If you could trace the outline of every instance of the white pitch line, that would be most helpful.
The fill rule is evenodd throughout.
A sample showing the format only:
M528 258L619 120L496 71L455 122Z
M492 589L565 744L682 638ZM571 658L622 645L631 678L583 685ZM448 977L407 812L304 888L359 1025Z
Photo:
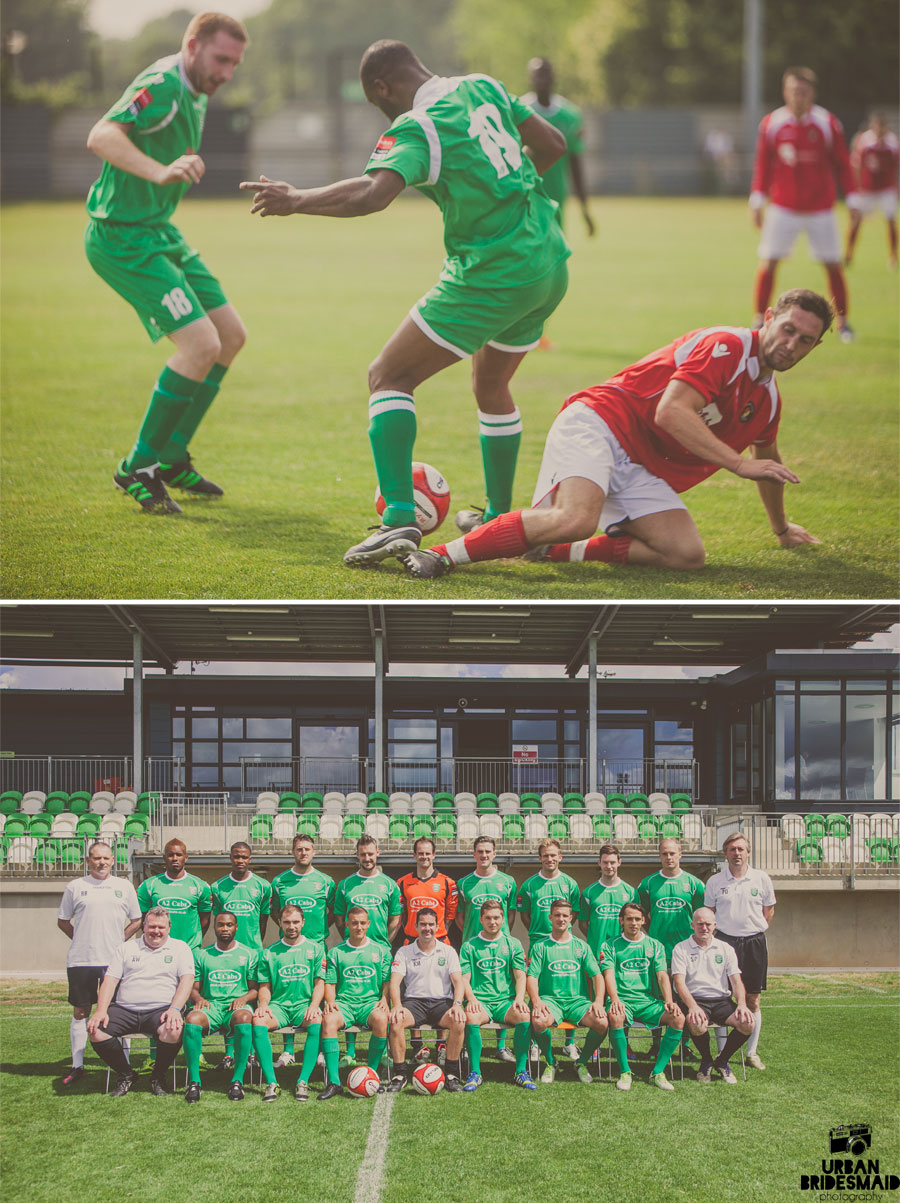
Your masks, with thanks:
M830 982L837 985L842 985L849 989L859 988L883 994L890 992L882 988L878 988L858 982L854 983L848 983L842 982L838 979L824 975L820 976L817 975L817 980Z
M391 1114L396 1095L384 1093L378 1096L375 1103L366 1146L356 1183L354 1203L379 1203L383 1181Z
M765 1012L781 1009L811 1009L815 1008L830 1009L893 1009L900 1006L900 1002L890 1003L852 1003L833 1001L835 1002L808 1002L769 1004L765 1007Z

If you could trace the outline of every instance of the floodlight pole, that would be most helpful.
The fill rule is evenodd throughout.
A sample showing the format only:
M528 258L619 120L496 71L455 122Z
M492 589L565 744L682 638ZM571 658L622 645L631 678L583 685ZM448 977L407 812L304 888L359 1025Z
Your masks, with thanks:
M588 792L596 792L597 786L597 632L593 631L589 637L588 652L588 666L589 718L587 748L588 762Z
M743 91L743 111L745 162L752 168L757 131L762 114L762 95L764 10L765 0L744 0Z
M132 633L133 641L133 788L136 794L142 793L143 731L142 711L143 691L143 659L142 636L140 630L134 629Z
M378 629L374 636L375 690L374 700L375 704L374 724L375 792L383 792L384 778L384 702L383 695L384 673L383 633Z

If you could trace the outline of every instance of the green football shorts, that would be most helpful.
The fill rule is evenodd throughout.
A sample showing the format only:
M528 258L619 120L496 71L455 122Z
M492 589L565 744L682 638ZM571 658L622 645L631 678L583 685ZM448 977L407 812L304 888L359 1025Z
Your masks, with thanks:
M278 1027L300 1026L305 1020L305 1015L310 1002L287 1004L270 1001L269 1008L278 1023Z
M515 1001L514 995L507 998L499 1000L494 1000L478 998L479 1003L488 1016L488 1021L506 1026L506 1014Z
M660 1000L648 997L646 1001L639 1004L622 1000L626 1014L626 1026L630 1026L636 1021L640 1022L648 1028L659 1026L661 1018L665 1011L665 1004Z
M90 264L100 277L133 306L151 339L155 341L205 316L207 312L225 305L228 301L219 282L204 264L197 251L189 247L180 231L169 223L151 226L139 226L91 220L85 232L85 250Z
M345 999L337 1001L346 1027L357 1026L365 1028L368 1024L368 1018L378 1001L365 1000L359 1003L353 1003Z
M207 1017L209 1024L209 1033L230 1030L234 1014L229 1001L213 1001L203 1012Z
M486 345L514 353L528 351L537 346L545 323L564 297L568 283L567 260L561 260L547 274L536 281L519 287L482 289L450 280L441 280L412 307L409 316L428 338L464 359Z
M556 1024L567 1023L578 1026L592 1002L586 998L576 997L560 1002L554 999L543 999L550 1010Z

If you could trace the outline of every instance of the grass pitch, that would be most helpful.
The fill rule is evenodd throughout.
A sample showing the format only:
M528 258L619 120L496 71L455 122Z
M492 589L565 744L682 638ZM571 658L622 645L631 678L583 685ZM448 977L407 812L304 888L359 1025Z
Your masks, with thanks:
M0 595L9 598L403 598L887 598L897 590L897 278L884 267L883 231L869 221L849 281L857 344L845 347L833 336L781 381L785 403L779 446L803 483L789 490L789 515L821 538L824 546L784 552L771 535L753 485L722 471L688 497L710 555L705 571L689 574L594 565L482 564L430 584L409 580L395 561L375 571L345 570L340 557L373 520L374 477L366 435L366 366L416 298L435 280L441 257L440 217L433 205L405 198L381 215L358 221L250 219L247 201L187 202L179 223L220 279L248 325L249 341L191 447L200 469L227 488L222 502L187 501L183 518L152 518L112 487L113 467L130 446L167 349L151 346L131 309L92 273L81 250L84 210L78 202L8 206L3 212L2 424L4 463ZM528 504L547 430L566 394L595 383L691 327L747 323L756 238L740 200L596 199L597 237L589 242L570 213L572 287L548 330L558 349L528 356L513 385L526 424L514 504ZM451 483L454 508L481 502L483 491L475 412L466 365L460 364L419 388L417 457L437 465ZM824 275L801 247L780 272L778 285L824 288ZM427 544L451 536L452 520Z
M297 1070L280 1071L283 1097L265 1107L255 1089L239 1105L226 1100L219 1073L205 1074L203 1101L189 1108L178 1094L159 1101L148 1094L146 1078L122 1101L102 1095L104 1072L89 1050L86 1079L67 1092L58 1083L68 1063L68 1011L63 983L4 982L0 990L3 1048L0 1081L4 1143L3 1179L6 1197L41 1203L77 1198L99 1203L188 1199L201 1203L260 1203L289 1198L358 1203L460 1203L516 1203L537 1197L549 1203L697 1203L732 1203L736 1199L778 1201L799 1199L800 1175L822 1173L822 1159L830 1159L829 1130L839 1124L867 1122L872 1128L871 1158L879 1161L882 1173L900 1173L898 1029L900 974L770 977L761 1050L768 1067L729 1088L719 1081L705 1087L694 1081L696 1062L689 1062L672 1095L648 1086L649 1061L637 1060L631 1094L617 1092L609 1078L583 1087L565 1062L555 1083L529 1095L510 1085L510 1066L500 1065L485 1041L485 1084L473 1095L418 1096L408 1090L396 1098L390 1118L379 1196L372 1165L360 1172L376 1104L347 1098L298 1105L290 1096Z

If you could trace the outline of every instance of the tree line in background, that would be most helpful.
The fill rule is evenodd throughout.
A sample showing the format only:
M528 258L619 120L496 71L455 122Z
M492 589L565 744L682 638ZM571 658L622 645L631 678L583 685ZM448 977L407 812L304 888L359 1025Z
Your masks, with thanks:
M736 104L741 100L743 4L735 0L487 0L329 0L273 0L268 10L246 21L253 43L237 78L216 102L270 112L286 102L358 97L356 70L362 50L380 36L406 40L427 64L443 75L479 69L501 78L512 91L525 91L527 59L539 54L554 61L559 89L578 103L606 107L657 107L706 103ZM191 13L184 9L148 23L133 40L102 40L86 26L87 0L5 0L0 15L0 95L4 104L43 103L58 109L86 103L111 103L142 67L177 49ZM769 0L765 30L764 99L769 106L778 102L783 67L801 62L819 72L821 101L829 106L862 106L891 99L897 92L900 12L895 0L871 0L855 5L835 0Z

